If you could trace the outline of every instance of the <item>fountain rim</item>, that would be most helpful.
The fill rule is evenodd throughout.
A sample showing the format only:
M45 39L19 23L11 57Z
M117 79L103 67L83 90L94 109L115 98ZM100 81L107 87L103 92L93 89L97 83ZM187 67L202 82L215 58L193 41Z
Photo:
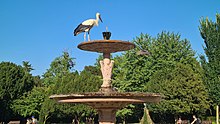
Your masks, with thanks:
M57 102L62 103L81 103L90 105L93 104L112 103L128 104L137 103L156 103L160 102L162 97L161 94L157 93L151 93L133 92L128 92L124 93L118 92L85 92L87 93L71 94L66 94L52 95L51 94L50 99L55 99Z
M105 101L105 100L112 99L116 101L118 101L120 99L124 99L128 101L132 100L133 99L145 99L145 101L149 98L156 99L160 101L162 97L161 94L157 93L150 93L134 92L128 92L124 93L118 92L85 92L87 93L70 94L58 94L60 95L55 94L50 96L50 99L64 100L71 99L83 99L88 101L90 99L94 100L95 99L101 99Z
M81 42L77 47L82 50L94 52L103 53L111 53L125 51L130 50L135 48L135 44L131 42L127 41L117 40L92 40L94 41L89 41Z

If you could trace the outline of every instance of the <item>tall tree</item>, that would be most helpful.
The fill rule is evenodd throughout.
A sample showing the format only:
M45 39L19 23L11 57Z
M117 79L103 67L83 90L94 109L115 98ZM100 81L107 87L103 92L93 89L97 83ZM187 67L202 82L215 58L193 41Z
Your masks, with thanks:
M159 70L168 66L173 66L178 62L182 63L186 63L190 64L193 69L198 71L197 68L198 66L194 63L195 61L195 57L194 59L195 54L190 45L188 40L184 39L180 39L180 35L172 33L167 32L163 32L156 37L157 38L152 38L152 37L146 34L142 34L133 41L133 42L136 46L136 48L132 50L125 52L121 57L117 57L115 61L115 66L113 76L114 74L113 80L114 78L114 85L117 85L118 88L123 91L143 91L144 87L154 73L155 71ZM136 54L140 51L144 51L142 50L147 51L151 54L149 55L142 55Z
M99 89L101 85L101 77L93 74L92 75L93 71L84 70L79 74L81 75L76 74L73 78L73 75L71 76L66 77L65 80L63 80L64 85L61 86L60 89L65 89L62 91L60 91L60 93L65 94L76 93L93 92L97 92ZM75 121L75 122L79 122L84 119L89 118L94 118L96 114L96 112L88 106L79 104L74 104L76 105L71 105L72 106L67 108L70 108L68 109L62 109L63 112L69 115L73 115L72 116ZM66 106L70 106L70 105L64 105Z
M118 90L127 91L150 91L146 87L150 81L152 83L152 77L159 71L165 71L164 74L170 74L165 70L168 68L175 68L179 64L187 65L187 67L192 69L192 74L200 75L195 78L198 78L199 85L203 86L199 78L201 78L201 68L195 57L195 52L193 51L189 42L187 39L181 39L179 34L177 34L166 32L162 32L154 38L146 34L142 34L133 41L136 46L136 48L132 50L126 52L121 56L116 58L115 63L114 74L113 72L114 85L120 89ZM191 84L186 82L184 83L189 86L178 89L182 92L188 88ZM167 86L171 85L175 85L173 80L173 82L168 82ZM178 97L175 97L171 100L178 100ZM179 75L179 78L184 78L183 75ZM170 111L174 111L174 108L170 108ZM140 54L140 52L144 52L147 54ZM205 101L207 100L205 96L203 100ZM160 78L161 82L166 79L161 79ZM181 113L176 111L175 111L176 114ZM201 105L205 105L202 102ZM193 110L189 111L193 113ZM158 85L159 84L159 78L158 80ZM192 104L191 102L187 104ZM183 68L184 66L180 66Z
M204 70L204 80L209 90L209 94L212 101L213 99L213 104L215 105L219 105L220 103L220 60L220 14L216 14L216 22L214 22L211 20L207 18L206 19L202 18L200 21L200 27L199 27L201 35L203 39L205 44L204 49L206 57L206 58L203 56L201 56L202 66ZM206 59L207 57L207 61Z
M44 87L48 87L47 89L45 98L41 108L40 115L40 122L45 123L50 118L54 116L60 112L59 109L59 105L57 105L55 101L49 99L49 96L53 94L61 93L61 92L66 90L61 88L59 88L63 85L64 85L69 82L65 82L65 79L70 75L71 75L74 65L75 65L74 58L71 58L68 52L63 52L63 54L61 56L57 57L51 62L50 67L43 75L42 82L44 83L42 83ZM53 107L51 106L52 104L53 106Z
M154 73L149 82L146 86L147 91L160 93L164 95L164 97L162 101L158 104L153 104L149 106L148 106L150 110L157 114L162 116L165 115L169 115L173 116L169 123L174 123L174 117L177 115L183 115L198 114L205 113L209 106L208 94L202 81L202 78L200 73L198 73L194 72L192 68L187 64L178 63L173 67L169 67L161 69ZM167 121L166 117L165 120L161 119L155 119L157 122L158 120L163 123L165 123L162 121Z
M25 71L22 67L17 65L13 63L7 62L1 62L0 65L0 114L0 121L8 121L6 120L10 119L10 115L13 115L12 111L10 108L12 101L22 96L23 94L24 93L31 90L33 86L33 79L31 75L25 72Z
M39 116L42 104L44 102L45 96L46 95L45 91L47 91L46 88L47 87L34 87L31 91L24 94L23 96L18 99L14 100L11 106L11 108L15 111L20 115L24 117L29 117L33 116L37 117Z
M57 79L58 84L57 82L52 88L51 86L48 96L54 94L69 94L73 93L77 94L78 93L91 92L98 91L98 90L101 85L101 80L99 76L93 75L91 72L83 71L80 74L76 73L70 73L62 77ZM75 104L59 104L55 103L55 101L49 99L45 99L43 106L41 110L41 118L42 122L45 121L51 117L54 118L54 117L58 117L58 115L62 116L66 116L75 120L75 122L79 122L87 117L91 117L96 115L96 112L92 109L85 105ZM54 105L52 109L51 105Z
M60 56L56 58L55 59L50 65L50 68L48 69L47 70L43 75L44 83L45 86L48 86L55 83L55 78L59 78L71 72L75 64L74 60L75 59L70 57L68 52L63 52L62 56Z
M44 85L49 87L49 90L46 98L42 106L40 114L40 121L45 123L48 119L49 122L51 118L62 118L65 116L69 118L74 119L76 123L77 122L90 116L90 117L95 115L95 111L92 109L84 105L72 104L58 104L53 100L48 99L49 96L53 94L63 94L78 93L89 92L98 91L99 88L101 84L101 79L99 75L98 77L99 71L94 67L90 66L85 68L80 74L76 71L76 72L71 71L73 64L72 66L69 64L72 59L64 53L65 54L61 56L56 58L51 64L51 66L44 75L44 79L43 79L47 85ZM53 107L50 106L53 105Z
M29 73L30 72L33 70L34 70L31 65L28 61L23 61L22 64L23 62L23 67L25 71Z

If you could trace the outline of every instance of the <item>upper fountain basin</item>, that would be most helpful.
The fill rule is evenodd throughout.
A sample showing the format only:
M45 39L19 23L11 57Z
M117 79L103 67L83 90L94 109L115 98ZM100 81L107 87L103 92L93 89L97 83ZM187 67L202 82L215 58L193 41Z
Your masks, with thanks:
M95 52L104 53L112 53L116 52L125 51L135 48L135 45L133 43L125 41L117 40L92 40L94 41L83 42L78 45L78 48L82 50Z

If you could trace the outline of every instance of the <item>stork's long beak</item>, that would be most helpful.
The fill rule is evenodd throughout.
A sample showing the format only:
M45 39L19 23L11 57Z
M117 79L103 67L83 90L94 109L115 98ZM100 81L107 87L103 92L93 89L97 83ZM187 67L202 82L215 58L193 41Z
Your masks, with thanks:
M100 21L103 23L102 18L101 20L101 16L99 16Z

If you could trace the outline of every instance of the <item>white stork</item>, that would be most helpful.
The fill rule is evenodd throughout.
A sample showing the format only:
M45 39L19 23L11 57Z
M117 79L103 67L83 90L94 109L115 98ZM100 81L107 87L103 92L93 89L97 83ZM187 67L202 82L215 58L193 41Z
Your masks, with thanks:
M76 29L74 31L74 36L75 36L82 32L85 32L84 35L84 42L86 39L86 33L87 31L88 33L88 41L90 41L90 36L89 35L90 29L94 26L98 26L99 20L102 22L102 20L100 14L101 13L96 13L96 19L89 19L85 21L78 25Z

